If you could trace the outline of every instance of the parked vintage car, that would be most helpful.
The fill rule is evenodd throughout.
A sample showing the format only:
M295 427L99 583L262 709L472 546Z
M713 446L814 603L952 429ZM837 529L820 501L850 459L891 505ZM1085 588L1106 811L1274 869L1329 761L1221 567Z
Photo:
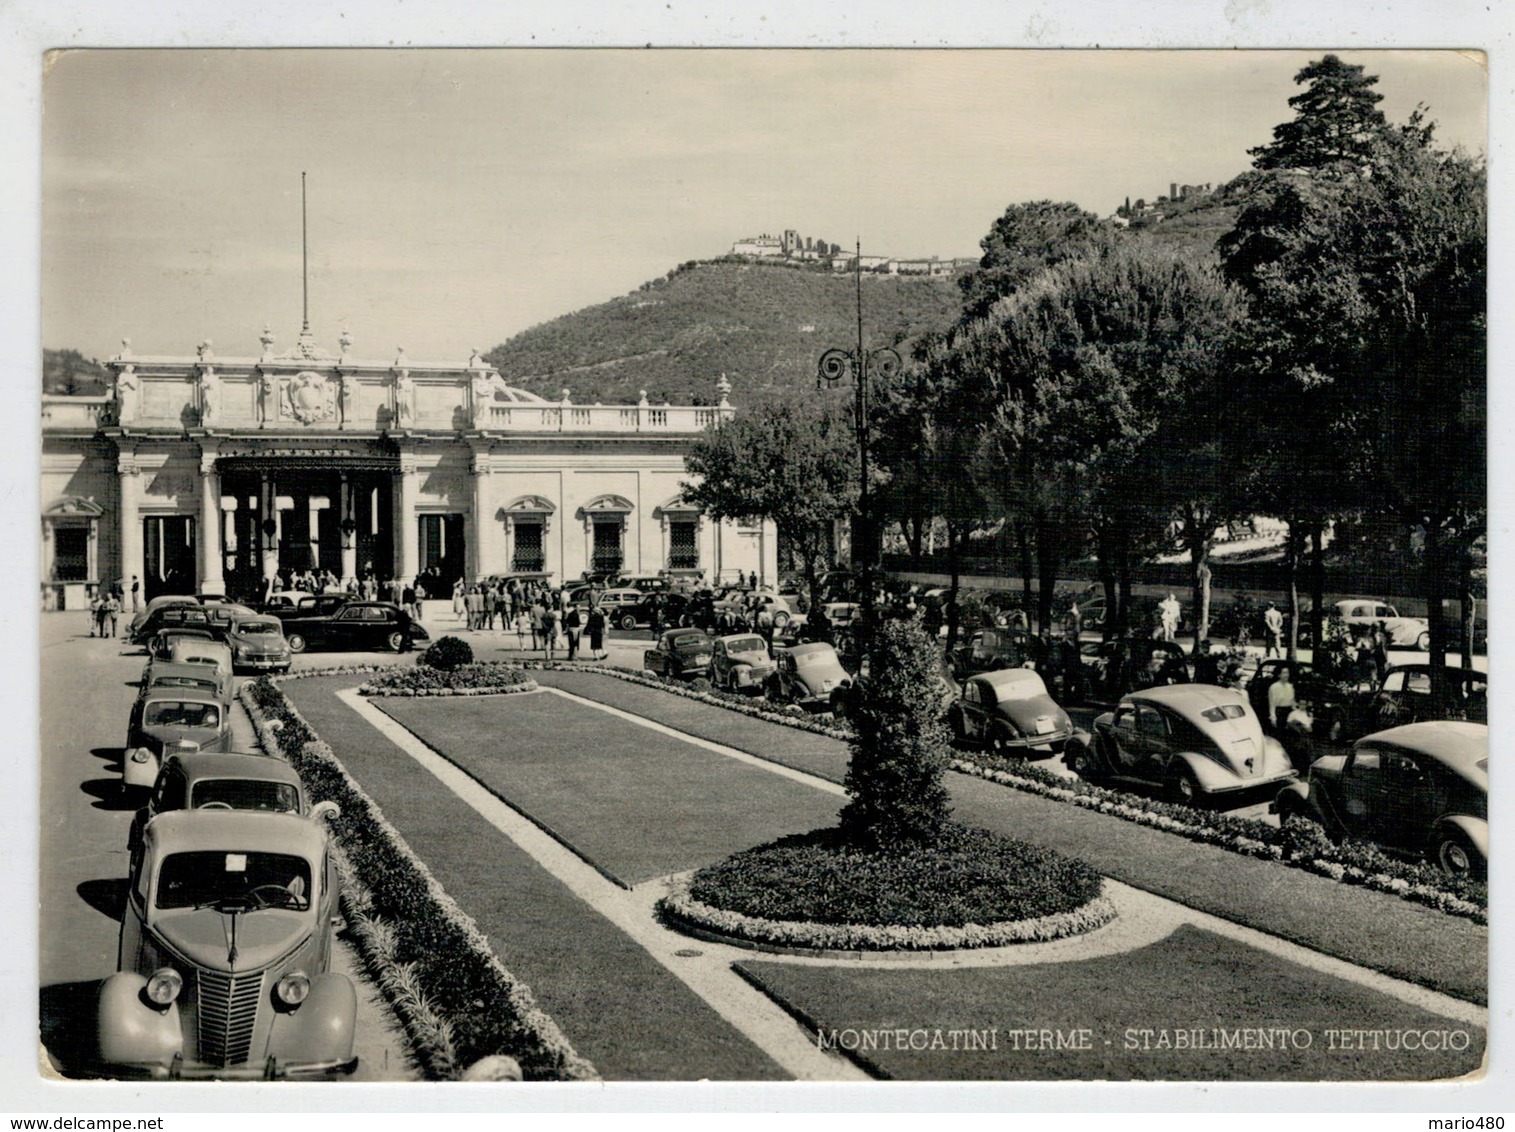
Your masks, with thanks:
M776 669L766 643L761 637L751 633L743 633L717 637L713 643L710 678L715 685L733 692L743 691L760 692Z
M1488 730L1485 724L1462 721L1431 721L1394 727L1359 739L1348 753L1326 755L1311 764L1307 781L1292 784L1281 791L1271 807L1284 822L1296 814L1321 824L1332 838L1359 837L1394 850L1425 855L1449 873L1485 877L1488 857Z
M234 618L228 630L226 640L232 651L233 666L256 671L288 672L291 664L291 651L285 638L282 622L271 616L247 615Z
M1296 772L1279 741L1264 734L1259 720L1241 691L1205 684L1176 684L1150 688L1125 695L1114 709L1095 719L1093 736L1068 742L1063 761L1079 776L1090 781L1118 780L1160 786L1172 801L1190 804L1215 796L1292 781Z
M1177 643L1154 638L1138 637L1096 642L1084 642L1080 647L1086 685L1093 695L1110 702L1131 691L1149 687L1184 683L1190 680L1187 654Z
M224 751L230 739L228 712L219 696L211 692L177 688L152 692L137 699L131 709L122 761L122 790L151 787L155 782L163 760L171 752L193 750Z
M1436 720L1463 720L1486 724L1488 720L1488 678L1485 672L1451 666L1436 667L1427 663L1389 667L1376 690L1356 695L1340 708L1332 736L1343 741L1350 741L1370 733L1409 723ZM1434 686L1437 679L1444 685L1439 696Z
M771 617L774 629L781 632L791 625L798 626L805 623L805 617L796 610L788 599L773 591L761 590L738 593L730 591L713 603L715 613L719 616L728 611L734 612L744 617L750 617L755 613L759 616L766 613Z
M315 595L303 594L296 596L293 592L272 595L274 599L293 598L289 602L274 600L262 607L262 612L278 619L285 625L287 631L292 622L325 618L334 614L344 606L356 600L353 595L344 593Z
M192 607L200 604L197 598L191 595L160 595L148 601L144 607L133 615L127 627L126 636L129 641L140 643L138 632L142 625L159 610L171 607Z
M774 649L775 670L769 678L766 690L767 698L776 703L797 705L810 710L836 711L852 682L852 677L843 666L833 645L823 642L812 642Z
M302 781L290 763L258 753L221 753L187 752L171 754L164 760L146 805L135 813L127 845L133 858L142 845L142 836L147 824L162 813L190 809L227 810L305 815L322 820L340 815L340 808L332 800L310 805Z
M234 673L230 648L223 642L196 637L174 636L169 642L167 657L160 658L175 664L194 664L212 667L229 678ZM159 662L156 657L152 663Z
M947 713L948 725L956 739L980 744L996 752L1031 755L1059 753L1076 737L1086 742L1089 735L1077 729L1065 711L1052 699L1041 676L1033 669L1011 668L974 675L963 683L960 694Z
M1387 630L1391 646L1409 647L1424 651L1430 647L1429 622L1423 618L1401 616L1395 607L1379 601L1363 599L1344 599L1334 603L1334 613L1355 633L1383 622Z
M285 623L285 639L291 653L297 654L312 648L358 651L388 649L396 652L402 647L405 623L410 623L412 640L420 643L430 639L426 630L395 604L382 602L348 602L328 616L303 619L296 623Z
M98 1001L97 1036L102 1073L117 1077L263 1079L318 1077L353 1071L356 990L347 976L329 970L339 887L324 827L294 814L184 810L161 814L146 825L130 871L115 974L103 981Z
M206 602L201 605L207 613L212 631L218 639L226 640L235 621L244 617L252 617L257 615L257 611L248 606L237 603L225 602Z
M179 690L188 689L206 692L216 695L224 705L229 707L234 691L231 674L222 674L212 666L199 664L177 664L167 660L154 660L145 667L139 687L139 697L166 690Z
M145 646L150 662L161 660L165 660L171 655L175 640L180 639L197 639L209 642L216 642L216 638L209 628L164 627L160 629L148 639Z
M1335 739L1340 737L1343 725L1342 720L1351 696L1341 685L1319 674L1308 663L1278 658L1261 660L1246 687L1249 702L1255 714L1263 721L1265 730L1272 731L1267 692L1283 668L1289 668L1297 702L1309 705L1313 721L1313 734L1320 739Z
M653 648L644 651L644 668L656 674L668 677L691 679L709 675L714 642L702 629L678 628L664 631Z
M987 628L969 634L966 640L954 648L951 655L951 665L955 678L961 682L979 673L1019 667L1029 662L1033 656L1031 635L1023 629Z
M139 622L135 620L128 632L128 642L138 645L146 645L162 630L180 628L201 630L215 636L210 614L206 608L192 598L183 598L166 603L153 610Z

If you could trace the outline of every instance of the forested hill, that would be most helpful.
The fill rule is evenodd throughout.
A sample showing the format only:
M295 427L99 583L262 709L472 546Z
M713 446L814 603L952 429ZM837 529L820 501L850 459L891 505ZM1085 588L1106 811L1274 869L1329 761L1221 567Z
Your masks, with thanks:
M756 387L813 385L818 357L829 348L855 346L857 335L854 276L758 263L722 262L688 265L628 295L569 314L523 332L487 354L507 382L555 400L568 387L575 403L634 403L643 388L653 403L695 404L715 402L715 384L723 372L732 380L734 402ZM961 294L952 277L924 278L862 273L864 332L867 346L895 345L903 355L909 342L929 329L946 329L961 312Z
M560 317L520 333L486 355L508 382L556 401L566 387L575 403L633 403L644 388L653 403L696 404L713 403L715 382L725 372L733 383L733 400L740 403L750 389L765 387L803 388L813 384L817 358L831 347L850 348L857 338L853 275L770 263L720 260L687 264L625 296ZM863 273L863 327L867 346L893 345L906 355L909 343L929 329L947 330L962 312L962 297L955 277L892 276ZM1216 240L1230 229L1247 197L1254 177L1246 174L1204 198L1164 204L1161 223L1135 223L1122 237L1184 247L1199 256L1213 255Z
M70 349L57 350L43 349L43 394L80 395L98 395L106 392L110 378L108 369L98 362L84 357L77 351Z

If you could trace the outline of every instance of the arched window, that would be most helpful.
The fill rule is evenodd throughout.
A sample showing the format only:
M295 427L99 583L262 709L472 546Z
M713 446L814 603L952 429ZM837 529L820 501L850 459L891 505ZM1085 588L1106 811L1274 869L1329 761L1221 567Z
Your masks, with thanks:
M596 497L584 505L579 512L585 523L589 549L589 572L595 576L620 574L626 567L624 546L627 518L634 509L634 504L619 495L607 494Z
M55 501L42 512L43 536L43 576L46 581L58 583L93 583L98 581L98 523L105 510L92 499L78 496L65 496Z
M700 534L703 511L698 505L685 501L682 495L677 495L654 510L653 516L661 522L665 569L673 574L697 575L701 569Z
M547 536L552 516L556 509L552 502L540 496L530 495L518 498L498 512L505 520L507 547L511 572L517 574L547 574Z

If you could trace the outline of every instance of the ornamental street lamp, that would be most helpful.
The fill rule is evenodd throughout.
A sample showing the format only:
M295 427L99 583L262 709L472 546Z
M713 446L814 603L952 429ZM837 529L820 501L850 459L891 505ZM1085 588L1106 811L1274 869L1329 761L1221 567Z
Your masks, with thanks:
M835 348L826 351L818 361L817 388L832 388L850 372L855 386L855 427L859 449L860 483L859 499L852 534L852 561L862 587L861 597L864 606L872 607L872 573L878 561L878 546L870 509L868 451L868 391L870 382L875 376L889 382L903 366L899 353L887 347L871 350L864 349L861 295L861 257L859 240L854 266L857 321L856 348L851 351Z

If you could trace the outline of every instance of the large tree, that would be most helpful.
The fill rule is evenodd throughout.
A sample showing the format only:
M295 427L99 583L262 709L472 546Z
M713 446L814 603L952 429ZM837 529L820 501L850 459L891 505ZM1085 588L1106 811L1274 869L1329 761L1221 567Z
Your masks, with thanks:
M817 575L829 549L831 525L856 507L857 489L854 432L848 423L830 411L824 399L802 404L776 396L756 401L733 418L714 427L694 443L685 460L686 471L695 479L682 485L685 499L701 505L713 519L765 519L773 522L781 545L787 547L806 577L813 603L816 596Z
M1378 77L1364 74L1364 66L1345 63L1332 53L1302 68L1293 79L1297 85L1309 84L1305 91L1288 99L1297 116L1275 127L1273 143L1249 150L1257 169L1316 168L1340 162L1361 163L1367 159L1386 121L1376 105L1383 97L1373 89Z
M1013 204L994 223L980 243L984 253L977 268L958 279L964 298L963 322L982 317L995 302L1011 294L1045 268L1112 245L1119 237L1121 231L1073 203L1046 200Z
M1194 567L1195 598L1203 632L1208 600L1209 533L1232 505L1233 473L1223 449L1226 436L1221 364L1244 305L1215 268L1168 249L1132 244L1055 267L995 306L967 329L961 344L968 380L962 394L986 409L1005 487L1028 498L1045 520L1098 500L1102 511L1124 513L1129 523L1184 521ZM1126 528L1131 544L1152 537L1152 532Z

